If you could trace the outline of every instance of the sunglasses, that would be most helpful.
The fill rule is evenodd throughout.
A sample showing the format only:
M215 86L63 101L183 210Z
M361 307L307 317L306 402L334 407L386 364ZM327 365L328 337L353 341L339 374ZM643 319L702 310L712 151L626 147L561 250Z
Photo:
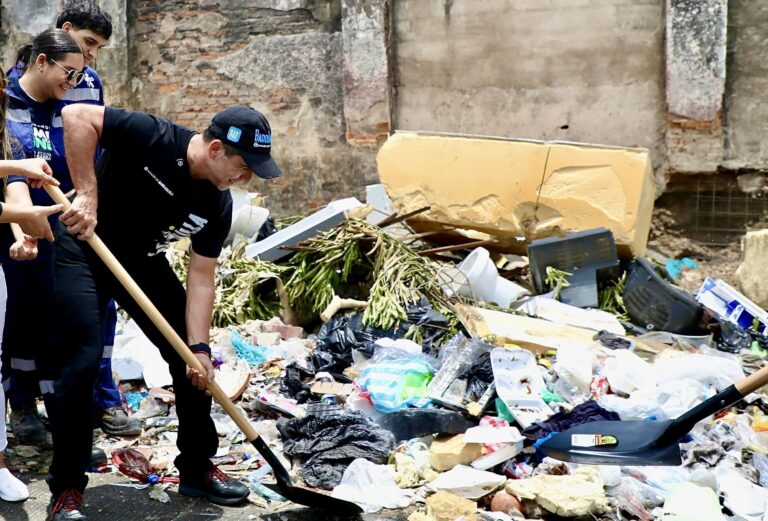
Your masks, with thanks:
M66 81L70 82L75 79L75 85L77 85L83 80L85 73L76 69L70 69L60 64L55 60L49 58L49 60L58 66L66 72Z

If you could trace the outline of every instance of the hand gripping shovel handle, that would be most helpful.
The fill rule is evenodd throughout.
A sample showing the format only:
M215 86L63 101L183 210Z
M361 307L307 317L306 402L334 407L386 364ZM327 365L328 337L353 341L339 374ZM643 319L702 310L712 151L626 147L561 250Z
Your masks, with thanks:
M195 369L204 375L205 371L202 365L175 331L125 269L98 236L94 234L87 242L108 268L147 315L188 366ZM289 473L282 465L277 457L260 437L258 433L236 407L217 383L213 381L206 385L213 397L223 408L267 462L272 468L278 481L287 486L291 486ZM45 185L46 190L56 203L63 205L65 210L69 209L71 203L57 186Z
M206 372L202 365L175 331L125 269L98 236L94 234L87 242L106 265L172 346L188 366L197 370L202 374ZM226 394L214 380L207 386L213 397L225 410L246 436L250 442L260 436L229 399ZM70 202L57 186L45 185L46 190L56 203L62 204L65 210L69 208Z

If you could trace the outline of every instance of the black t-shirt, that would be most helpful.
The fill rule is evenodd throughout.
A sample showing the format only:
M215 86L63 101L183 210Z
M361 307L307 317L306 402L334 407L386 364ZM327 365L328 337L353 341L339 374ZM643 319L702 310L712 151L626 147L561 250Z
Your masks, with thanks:
M96 166L99 193L97 234L114 250L123 255L153 257L164 252L170 242L191 236L192 248L197 254L207 257L218 257L231 224L232 200L228 190L220 191L207 180L196 180L191 177L187 157L188 145L195 132L161 118L142 113L106 107L101 142L103 152Z

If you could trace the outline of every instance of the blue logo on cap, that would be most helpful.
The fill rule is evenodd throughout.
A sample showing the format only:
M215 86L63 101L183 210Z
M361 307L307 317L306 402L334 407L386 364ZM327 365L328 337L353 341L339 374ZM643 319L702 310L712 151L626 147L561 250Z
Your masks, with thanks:
M239 142L240 139L242 134L242 130L234 126L230 126L230 127L227 134L227 139L232 142L235 143Z

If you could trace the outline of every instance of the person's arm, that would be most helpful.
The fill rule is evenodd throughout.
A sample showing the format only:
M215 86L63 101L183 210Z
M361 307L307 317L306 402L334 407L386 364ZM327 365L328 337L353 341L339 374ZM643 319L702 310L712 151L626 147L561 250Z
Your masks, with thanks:
M187 342L191 347L200 344L209 344L209 332L212 319L215 290L214 280L217 263L217 259L203 256L191 251L187 277L186 302L185 318L187 329ZM214 370L211 360L210 354L196 351L195 355L206 370L206 374L202 375L196 370L188 368L187 376L196 387L201 390L205 389L206 382L212 382L214 375Z
M53 242L54 238L48 220L48 216L61 210L63 205L53 205L48 207L42 206L37 206L19 205L11 203L5 203L0 206L0 223L18 223L23 231L29 235L36 238L43 238Z
M9 254L12 259L19 261L32 260L36 258L38 253L37 244L37 238L26 234L18 223L10 221L14 242L9 249ZM14 182L7 185L5 191L5 199L8 205L15 206L19 206L31 208L33 206L28 185L23 182Z
M105 107L99 106L77 103L62 108L62 118L64 130L64 141L67 161L74 186L76 190L76 196L71 206L60 218L70 232L77 235L79 239L84 240L91 238L96 227L97 209L97 183L93 158L103 130Z
M27 159L22 159L0 160L0 177L6 177L12 175L26 177L34 188L40 188L44 184L59 185L58 181L52 177L53 173L50 167L46 161L40 158L29 158Z

